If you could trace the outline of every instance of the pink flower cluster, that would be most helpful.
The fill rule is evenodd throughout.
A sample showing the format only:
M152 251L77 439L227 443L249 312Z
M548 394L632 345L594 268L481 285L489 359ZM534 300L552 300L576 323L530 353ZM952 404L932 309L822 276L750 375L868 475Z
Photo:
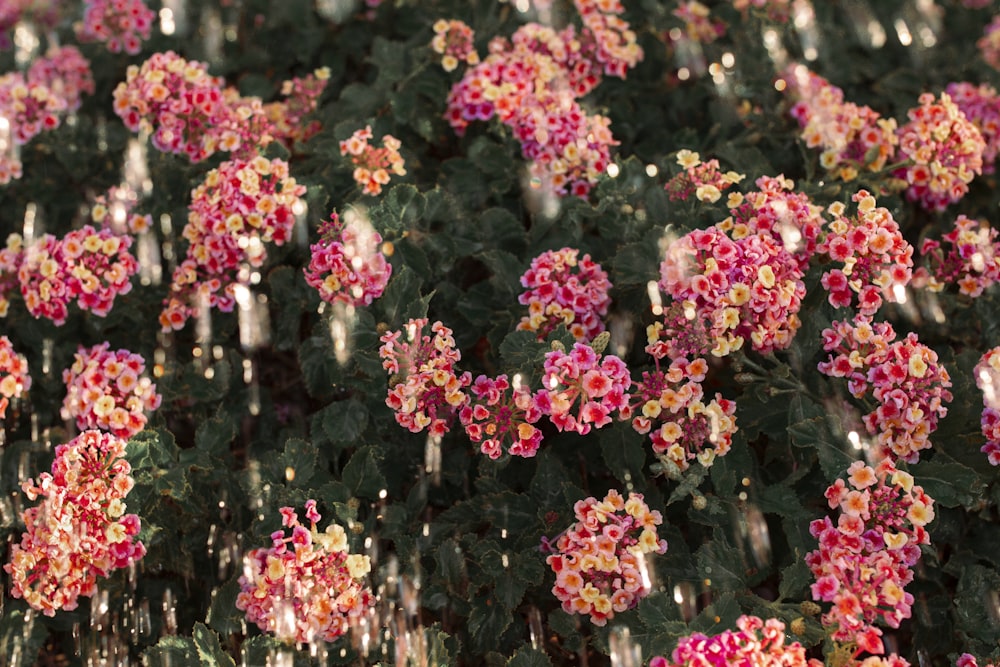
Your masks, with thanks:
M81 41L94 41L106 43L107 49L113 53L123 52L134 56L141 51L142 41L150 39L152 26L157 14L147 7L142 0L84 0L84 10L83 21L76 34Z
M12 546L10 562L4 565L4 570L11 575L11 594L47 616L54 616L56 611L76 609L80 597L91 597L97 591L97 580L142 558L146 548L137 538L141 525L136 514L125 514L125 498L134 485L129 462L125 458L126 441L106 433L86 431L67 443L56 447L51 473L41 473L37 482L28 480L21 486L29 499L41 498L41 504L23 511L22 518L27 528L19 543Z
M658 537L656 527L662 523L661 512L649 509L641 494L630 493L627 499L612 488L602 501L591 496L576 503L573 508L577 521L552 543L543 539L543 547L552 552L545 560L557 577L552 593L561 601L563 610L571 614L589 615L594 625L603 626L617 614L632 608L651 591L644 560L647 554L667 552L667 542Z
M907 165L893 173L908 183L907 198L931 210L944 210L948 205L961 199L968 192L968 183L983 170L983 155L987 148L985 140L976 125L967 118L946 92L938 100L928 92L919 97L920 106L908 110L909 122L898 129L899 151L896 161L908 161Z
M10 72L0 77L0 112L9 123L14 143L24 145L44 130L53 130L61 123L60 115L67 109L67 100L53 92L44 81L27 78L17 72Z
M35 60L28 72L28 80L40 83L48 87L52 94L64 100L66 110L72 112L80 108L83 94L94 95L95 85L89 62L75 46L69 45L64 47L53 46L47 51L46 55Z
M273 135L290 147L297 141L305 142L321 130L321 124L317 121L307 122L307 117L317 109L319 100L329 81L330 69L323 67L304 77L297 77L283 82L281 93L287 99L263 105L263 110L272 126L270 130Z
M520 277L521 284L527 290L518 297L519 304L528 306L529 314L523 317L517 329L537 332L541 341L560 324L564 324L578 341L587 342L606 329L602 319L607 313L611 300L608 294L611 284L605 271L587 253L580 257L577 249L566 247L559 250L546 251L533 259L529 269Z
M996 15L985 28L983 36L977 41L977 46L984 61L995 69L1000 70L1000 15Z
M572 25L559 32L536 23L527 24L518 29L509 41L498 37L491 41L486 59L468 71L449 93L446 118L459 136L472 121L486 121L496 116L512 129L514 136L521 144L523 156L530 161L530 173L536 186L549 188L560 196L570 193L584 198L610 162L610 146L616 144L609 130L610 119L602 116L586 114L576 100L599 84L602 74L621 77L643 57L635 35L620 17L624 7L617 1L575 0L584 28L578 33Z
M442 19L435 22L433 28L435 35L431 42L431 47L434 52L442 56L441 61L442 68L447 72L455 71L461 61L469 65L476 65L481 61L474 47L474 32L467 24L459 20L446 20Z
M528 458L535 456L543 437L541 430L533 425L541 418L542 414L530 389L516 380L512 386L504 373L494 379L483 375L478 376L470 387L471 399L459 412L459 417L470 440L475 443L481 443L481 452L493 459L498 459L503 453Z
M145 362L141 356L122 349L111 351L109 343L105 342L89 348L79 348L71 367L64 370L62 378L68 389L61 412L63 419L74 419L79 429L98 429L110 432L117 437L127 439L142 430L147 422L146 413L159 408L162 398L148 377L143 377Z
M967 653L962 653L956 661L955 667L979 667L976 657ZM997 667L996 663L991 660L986 662L982 667Z
M820 163L829 172L846 181L855 179L860 171L879 171L894 154L897 143L895 119L884 119L871 108L844 101L844 91L802 65L791 65L782 77L788 93L797 100L790 112L802 129L802 137L808 147L822 149Z
M31 388L31 379L26 358L14 350L12 342L7 336L0 336L0 419L4 419L10 399L19 398Z
M804 557L816 580L811 589L814 600L834 603L822 619L835 642L856 644L857 653L865 652L878 655L884 653L881 629L874 624L879 620L892 628L897 628L902 620L910 617L913 595L903 589L914 577L912 569L920 558L920 545L929 544L929 536L924 526L934 518L933 501L908 473L897 470L891 460L885 458L875 469L858 460L847 469L849 485L839 478L825 491L829 506L841 511L835 526L828 515L811 523L809 533L819 541L819 547Z
M738 631L726 630L717 635L707 636L702 633L697 633L681 638L669 661L660 655L652 658L648 667L742 667L748 665L759 667L822 667L822 662L815 659L806 660L806 649L798 641L786 644L785 624L777 619L763 620L755 616L743 615L736 620Z
M1000 466L1000 347L994 347L986 352L980 359L974 370L975 381L978 387L983 393L983 402L984 406L981 418L981 430L987 442L982 446L981 452L987 455L988 460L991 465Z
M684 23L684 33L687 39L694 42L706 44L713 42L725 34L726 28L723 22L711 17L709 8L696 0L686 0L679 3L678 7L671 13Z
M267 256L265 244L281 245L289 239L295 222L294 212L306 190L289 174L288 163L278 158L271 160L258 156L249 160L229 160L210 171L203 182L193 190L188 219L182 234L190 243L185 260L174 271L170 295L160 316L163 331L178 330L203 306L230 312L235 304L234 287L249 278L240 276L241 268L262 266Z
M808 196L794 191L794 182L781 175L774 177L760 176L755 183L758 190L747 192L745 196L737 194L730 195L729 207L732 216L731 229L734 238L761 231L771 233L793 257L802 271L806 272L814 255L824 222L822 208L812 203ZM719 227L729 229L731 223L724 221Z
M24 256L23 239L20 234L13 233L7 236L5 247L0 248L0 318L6 317L9 311L11 294L19 290L19 268Z
M584 436L594 428L600 428L611 423L613 413L626 407L630 398L628 392L631 382L628 369L619 357L612 355L600 356L591 346L576 342L570 352L557 349L548 352L545 357L542 387L535 395L537 406L560 431L574 431Z
M976 85L966 82L949 83L945 90L957 106L981 133L986 145L983 155L983 174L992 174L995 170L995 162L1000 151L1000 97L995 88L987 84Z
M677 155L677 162L685 169L666 182L665 188L671 201L686 200L694 195L699 201L713 203L720 199L722 192L744 179L744 175L731 171L724 173L719 170L719 162L715 158L703 163L698 153L683 148Z
M17 270L21 293L29 312L36 318L46 317L61 327L68 315L68 305L75 299L79 307L103 318L109 313L117 296L127 294L131 289L131 277L138 271L138 264L130 250L132 239L128 236L119 236L107 229L97 230L88 224L81 228L70 232L61 240L50 234L44 234L22 253Z
M192 162L203 160L217 151L220 138L216 129L229 123L230 106L224 101L220 78L210 76L204 63L186 60L172 51L154 54L139 66L129 65L125 80L116 87L113 93L115 112L131 131L150 133L154 147L161 151L187 155Z
M870 393L879 404L875 410L865 415L863 421L869 433L876 436L883 455L911 462L918 461L920 451L931 446L929 437L937 428L938 420L947 414L945 403L952 401L950 376L932 349L919 342L915 333L909 333L905 339L895 341L896 333L889 323L874 323L859 315L854 321L834 321L832 327L823 331L823 349L832 353L826 362L820 362L818 369L827 376L847 378L849 391L858 399Z
M941 240L925 239L919 249L925 265L917 268L913 277L914 287L925 287L934 292L941 292L946 285L957 284L961 293L970 297L979 297L984 290L1000 280L1000 244L997 240L998 233L984 221L973 220L959 214L953 230L943 236Z
M650 434L653 451L663 461L668 462L680 472L687 470L692 460L697 460L705 467L711 466L717 456L724 456L731 447L733 434L737 431L735 416L736 404L718 394L706 404L702 383L708 370L706 360L700 358L692 360L674 359L665 373L656 360L656 371L643 372L641 382L634 382L633 400L620 413L621 419L631 419L633 429L640 434Z
M321 241L310 246L311 256L310 264L304 271L306 283L318 291L321 299L329 303L342 303L353 306L366 306L382 295L392 273L392 267L380 249L382 238L378 233L355 222L342 223L335 211L329 220L320 226Z
M58 25L60 18L60 5L65 4L58 0L0 0L0 34L0 47L7 49L12 45L7 34L20 20L28 21L37 24L40 28L53 29Z
M424 333L428 319L411 319L404 327L406 338L402 340L404 331L389 332L380 337L381 346L379 352L384 368L390 373L389 388L386 404L394 411L397 423L415 433L427 429L431 435L442 436L450 430L451 421L470 399L465 391L471 382L471 373L457 373L455 365L461 358L450 329L437 320L431 326L431 335Z
M402 143L391 135L384 135L381 140L383 144L383 148L377 148L368 143L373 137L370 125L356 131L349 139L340 142L340 155L349 156L354 167L353 176L356 183L361 186L364 193L373 196L380 194L383 186L389 183L392 174L406 175L404 159L399 152Z
M105 195L95 196L95 202L91 209L91 216L94 223L104 228L120 234L127 232L134 235L149 231L152 226L152 215L132 213L138 202L138 197L135 192L123 187L112 186Z
M909 285L912 275L912 260L913 248L904 238L898 225L886 208L877 206L875 198L866 190L860 190L851 197L857 204L857 215L850 217L844 216L845 208L839 201L828 208L833 218L817 250L843 266L825 271L820 282L828 292L828 302L835 307L855 307L861 315L870 316L877 312L885 300L898 301L896 291Z
M801 323L797 315L805 292L801 269L779 240L767 232L734 233L731 238L724 229L727 225L717 225L708 229L691 231L671 245L660 268L659 288L697 317L709 321L709 336L714 342L713 355L721 357L741 348L745 340L749 340L755 350L765 352L788 347Z
M283 528L271 534L272 546L254 549L244 557L244 573L239 577L240 590L236 602L237 609L246 612L247 620L255 624L264 632L273 634L280 640L294 643L331 642L348 632L352 623L373 606L375 599L364 580L371 570L369 556L349 553L346 530L333 522L322 533L316 528L321 516L316 508L316 501L311 499L305 502L305 516L310 524L308 528L300 522L293 507L280 508Z

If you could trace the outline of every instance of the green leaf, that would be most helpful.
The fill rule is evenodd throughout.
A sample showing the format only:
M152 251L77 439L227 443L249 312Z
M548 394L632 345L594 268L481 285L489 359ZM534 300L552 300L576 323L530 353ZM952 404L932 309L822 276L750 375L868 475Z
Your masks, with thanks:
M820 465L828 479L834 479L843 474L855 458L847 452L845 445L838 444L831 433L823 418L817 417L788 426L788 433L793 444L797 447L815 449Z
M744 573L743 556L738 549L730 545L725 535L720 529L716 529L713 536L713 540L702 545L695 554L698 574L701 579L710 580L713 588L726 591L741 590L747 587Z
M700 632L710 636L735 627L735 622L741 613L741 609L732 592L726 591L717 594L716 599L707 607L690 623L690 630Z
M500 344L499 351L501 357L508 372L518 371L530 375L537 371L539 375L544 361L545 354L552 348L544 342L539 341L536 333L528 331L516 330L509 333Z
M384 319L394 328L402 327L409 319L426 317L430 299L432 295L421 296L420 289L422 282L418 275L405 264L398 271L394 271L393 275L382 296L378 303L384 315Z
M803 599L803 595L813 580L813 574L804 560L797 559L793 564L784 568L781 573L781 579L779 587L779 598L782 600L794 600Z
M491 595L477 596L473 602L468 621L468 627L473 645L481 651L498 648L498 641L509 626L513 619L511 612L495 601Z
M234 660L222 649L218 635L200 622L195 622L192 635L202 667L218 667L235 666Z
M551 667L552 664L546 653L545 653L526 644L516 652L506 663L508 667Z
M638 436L627 423L617 423L609 428L603 429L600 434L600 443L602 456L610 471L622 482L626 484L643 482L646 457L645 445L646 439Z
M321 410L322 419L321 424L326 437L335 444L344 445L354 444L360 437L368 423L368 411L365 405L356 399L352 398L347 400L334 402Z
M4 647L5 656L8 661L4 664L13 667L29 667L36 664L43 644L48 634L46 626L38 617L37 612L29 618L23 609L10 608L15 604L9 599L4 603L10 605L0 617L0 646Z
M128 442L126 448L126 457L135 471L154 469L165 467L176 461L178 451L172 434L162 429L147 429L135 435Z
M238 580L235 576L218 588L212 591L211 603L206 620L209 626L223 636L240 633L245 620L245 613L236 608L236 600L241 588Z
M408 184L399 184L392 187L379 205L370 210L371 219L377 230L381 232L384 237L393 238L414 227L423 214L425 206L425 196L415 187Z
M971 507L980 502L985 491L985 486L981 478L974 470L951 459L938 450L932 460L921 461L908 467L916 482L924 488L925 492L933 498L936 504L946 507Z
M289 438L285 444L282 459L286 469L286 480L289 476L289 470L292 474L289 481L295 486L303 488L314 475L318 454L316 447L308 441L298 438Z
M152 665L169 665L173 667L202 667L203 663L199 659L199 653L193 638L174 636L163 636L155 646L151 647L144 652L144 663Z
M360 449L353 455L343 471L342 478L343 483L358 497L374 500L378 498L380 491L386 487L386 480L379 468L379 463L383 460L384 456L380 448L370 445Z
M450 538L439 545L436 554L438 569L437 575L446 583L451 591L456 592L464 590L466 573L464 553L456 540Z
M228 453L230 444L236 435L236 427L231 418L214 417L201 423L198 428L195 435L195 447L213 456L221 457Z

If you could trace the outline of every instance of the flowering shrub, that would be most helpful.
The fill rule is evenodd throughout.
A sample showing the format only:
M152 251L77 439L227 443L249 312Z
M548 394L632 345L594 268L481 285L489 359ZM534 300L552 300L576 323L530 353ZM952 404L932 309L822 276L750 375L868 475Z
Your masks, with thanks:
M920 95L920 105L908 111L909 122L898 129L900 158L913 162L895 173L908 183L907 197L929 209L944 210L948 204L959 201L968 192L968 183L983 170L983 156L987 147L982 135L973 123L969 121L947 94L943 92L938 100L930 93Z
M64 419L75 419L78 428L106 430L119 438L128 438L142 430L147 422L146 413L158 409L162 398L148 377L143 377L145 362L141 356L123 349L111 351L107 342L87 349L81 347L75 355L73 366L63 371L63 380L68 390L61 413Z
M321 299L330 303L342 303L354 306L369 305L382 294L392 273L392 268L379 248L383 238L375 231L365 227L355 216L347 223L342 223L334 211L329 221L320 226L321 240L310 247L311 262L304 272L306 283L318 291Z
M106 577L114 570L126 567L143 557L147 550L137 538L141 520L134 514L125 514L125 498L134 486L130 463L125 458L125 442L113 435L89 429L66 444L57 446L51 473L40 473L37 483L31 479L24 482L23 491L30 500L41 498L41 504L23 511L22 518L27 528L19 543L13 545L9 562L3 568L11 577L11 594L16 598L22 598L33 608L50 617L60 610L71 611L78 606L80 597L92 597L97 589L98 579Z
M472 379L468 372L457 372L455 365L461 358L450 329L437 320L430 326L431 336L423 333L428 323L426 317L408 321L403 330L386 333L379 339L382 345L379 351L383 366L391 375L386 403L395 413L396 422L412 432L419 432L427 428L431 435L440 436L448 432L455 414L469 401L465 391ZM405 340L401 340L405 330Z
M532 260L530 268L521 276L521 285L527 289L518 298L519 303L528 306L529 312L518 325L519 329L536 332L542 340L560 324L564 324L578 341L585 342L592 340L606 328L602 319L606 314L611 301L607 291L612 287L605 271L586 254L579 258L579 250L567 247L554 251L547 251Z
M10 399L20 398L31 386L31 377L28 371L27 361L25 357L14 350L13 345L7 336L0 336L0 419L5 418Z
M351 162L355 165L353 178L366 195L379 195L384 185L388 184L391 177L390 172L397 175L406 175L405 162L399 151L402 142L390 135L384 135L381 140L383 144L383 148L376 148L368 143L373 138L371 127L367 125L364 129L358 130L348 139L340 143L341 155L350 155Z
M630 381L627 368L621 359L613 355L600 356L590 345L576 342L570 352L556 349L546 354L541 388L534 394L538 409L561 431L574 431L584 436L594 428L601 428L612 422L612 414L626 406L630 396L628 392Z
M612 488L601 501L591 496L574 504L575 523L551 543L543 540L543 546L552 553L545 560L557 577L552 592L561 601L564 612L589 616L592 623L601 627L620 613L632 608L649 593L648 573L644 573L646 554L666 553L667 542L658 537L656 527L662 523L662 515L657 510L650 510L641 494L629 493L627 499Z
M874 624L879 620L893 629L910 616L914 597L903 589L913 580L913 568L920 557L920 545L930 542L925 526L934 519L933 501L907 472L898 470L889 459L884 459L875 469L858 460L848 468L848 484L839 477L826 493L830 507L841 511L836 525L827 517L812 522L810 532L819 542L819 548L804 557L817 581L812 586L813 599L833 603L833 607L823 616L823 624L830 629L833 641L856 644L858 651L883 654L882 630Z
M919 250L925 264L913 273L913 284L939 293L948 285L958 285L960 293L972 297L977 297L1000 279L1000 255L998 251L997 232L984 223L959 214L953 230L943 235L941 241L925 238Z
M271 547L254 549L246 554L244 572L239 578L240 592L236 600L236 608L245 612L247 620L255 624L264 632L272 633L282 640L301 643L321 641L331 642L348 632L351 623L357 621L376 601L364 582L371 569L369 556L349 553L346 530L332 522L320 533L316 525L322 519L314 499L305 502L305 517L309 524L308 528L300 522L294 507L280 508L283 529L271 533Z
M823 663L814 659L807 660L803 646L797 641L786 645L785 624L776 619L763 620L754 616L743 615L736 620L738 631L727 630L715 636L707 636L702 633L696 633L682 638L669 660L661 656L653 657L649 667L683 667L708 664L722 666L733 666L749 664L765 666L820 667Z

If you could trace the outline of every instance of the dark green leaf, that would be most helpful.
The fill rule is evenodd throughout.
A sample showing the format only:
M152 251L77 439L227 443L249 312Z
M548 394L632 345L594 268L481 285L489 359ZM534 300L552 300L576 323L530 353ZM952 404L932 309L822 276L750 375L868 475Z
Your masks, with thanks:
M195 622L193 630L193 640L197 650L198 657L202 667L217 667L236 666L234 661L221 647L218 635L203 624Z
M342 476L343 483L357 496L373 500L379 498L379 492L385 488L386 481L379 468L379 464L384 458L383 452L377 446L365 446L357 451L344 468Z
M322 416L322 428L327 438L332 442L339 445L345 445L354 444L359 438L367 425L368 419L368 411L364 404L352 398L345 401L338 401L330 404L320 412Z

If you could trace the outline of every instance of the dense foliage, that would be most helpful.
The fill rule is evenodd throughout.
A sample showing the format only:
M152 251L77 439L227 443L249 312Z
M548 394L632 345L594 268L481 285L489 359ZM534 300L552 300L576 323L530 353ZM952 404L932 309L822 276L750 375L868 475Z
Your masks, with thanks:
M0 2L0 232L0 535L3 539L0 664L254 665L359 664L507 665L770 664L987 664L1000 636L1000 396L1000 317L996 161L1000 137L999 2L964 0L625 1L265 0Z

